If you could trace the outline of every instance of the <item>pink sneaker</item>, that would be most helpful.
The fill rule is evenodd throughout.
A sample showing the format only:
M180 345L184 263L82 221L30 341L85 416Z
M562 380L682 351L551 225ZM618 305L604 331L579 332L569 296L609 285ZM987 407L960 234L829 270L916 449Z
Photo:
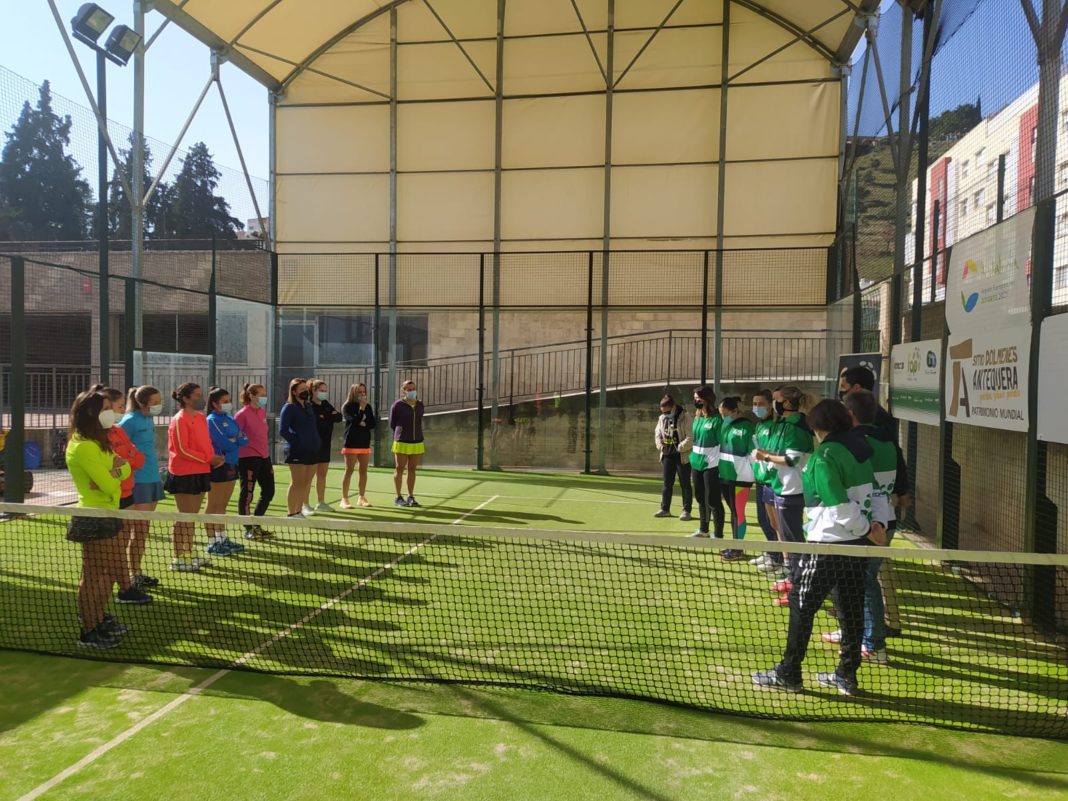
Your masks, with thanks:
M788 579L783 579L776 582L771 585L771 591L778 593L789 593L793 588L792 582Z
M773 604L780 607L788 607L790 602L789 597L789 593L783 593L781 596L773 600Z

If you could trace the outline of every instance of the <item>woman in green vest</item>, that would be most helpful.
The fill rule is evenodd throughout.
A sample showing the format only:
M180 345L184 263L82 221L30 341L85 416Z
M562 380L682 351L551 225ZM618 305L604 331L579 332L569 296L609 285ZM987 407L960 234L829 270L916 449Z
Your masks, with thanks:
M720 445L719 436L722 419L717 410L715 393L710 386L701 386L694 390L693 399L696 408L692 428L692 448L689 456L695 497L699 508L699 528L690 536L708 538L710 521L714 523L715 538L723 538L725 516L722 501L719 473Z
M755 427L749 419L743 416L739 397L728 397L721 401L719 408L722 419L720 430L720 463L719 468L721 492L730 513L732 537L737 540L744 540L746 532L746 511L754 477L750 458ZM744 553L737 549L726 549L720 555L725 561L734 561L744 558Z

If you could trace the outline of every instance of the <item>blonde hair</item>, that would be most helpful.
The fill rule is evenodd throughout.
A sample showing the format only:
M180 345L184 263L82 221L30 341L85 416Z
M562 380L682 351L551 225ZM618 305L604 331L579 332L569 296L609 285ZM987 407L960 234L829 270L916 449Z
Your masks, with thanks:
M295 390L299 385L308 383L306 379L297 377L292 379L289 384L288 393L288 402L292 403L296 403L298 399L296 398Z
M408 384L416 385L416 382L412 379L407 379L400 384L401 397L403 397L407 391L405 388Z
M149 385L142 385L142 386L129 389L127 396L127 412L141 411L149 407L149 400L155 395L160 395L162 399L162 394L156 387Z
M252 392L255 390L259 390L265 393L266 389L263 384L253 383L245 383L240 393L240 399L243 405L248 406L252 404Z
M360 394L359 390L362 386L364 393L367 393L367 387L362 381L351 385L346 401L346 404L357 403Z

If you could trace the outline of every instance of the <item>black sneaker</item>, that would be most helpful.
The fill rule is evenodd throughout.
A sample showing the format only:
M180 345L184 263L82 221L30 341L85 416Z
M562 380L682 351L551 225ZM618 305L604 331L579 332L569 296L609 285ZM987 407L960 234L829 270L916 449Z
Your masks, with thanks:
M721 559L730 562L745 559L745 554L743 551L735 549L726 549L721 552Z
M118 603L123 604L133 604L140 605L147 604L152 602L152 597L135 586L131 586L128 590L122 591L118 593L117 598Z
M116 637L102 630L102 626L98 626L92 630L82 632L77 643L79 647L94 649L108 649L116 647L120 644L120 640Z
M409 507L420 507L420 505L414 497L414 496L409 495L405 504Z
M804 688L800 680L791 681L781 676L776 668L773 669L764 671L756 671L751 674L753 684L759 687L778 689L793 693L799 692Z
M150 588L157 587L160 583L158 578L143 574L138 574L134 580L134 585L139 589Z
M408 505L407 501L401 496L397 496L393 504L398 507L407 507Z
M99 627L103 633L117 639L129 631L128 626L119 622L112 614L105 614L104 618Z

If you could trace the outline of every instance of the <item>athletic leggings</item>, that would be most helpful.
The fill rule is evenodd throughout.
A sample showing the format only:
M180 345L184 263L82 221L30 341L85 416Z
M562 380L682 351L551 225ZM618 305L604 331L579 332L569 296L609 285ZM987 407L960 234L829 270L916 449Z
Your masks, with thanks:
M692 470L694 494L698 504L700 517L699 530L703 533L709 533L710 521L714 526L714 538L723 538L725 516L722 501L722 496L719 479L718 468L713 467L705 470Z
M734 539L740 540L745 538L747 525L746 516L746 509L752 487L752 483L744 483L733 481L721 481L721 492L730 515L732 535Z
M265 514L275 494L275 485L272 461L268 458L258 457L241 457L239 461L238 469L240 481L239 514L261 516ZM258 484L260 493L254 512L250 511L252 501Z

